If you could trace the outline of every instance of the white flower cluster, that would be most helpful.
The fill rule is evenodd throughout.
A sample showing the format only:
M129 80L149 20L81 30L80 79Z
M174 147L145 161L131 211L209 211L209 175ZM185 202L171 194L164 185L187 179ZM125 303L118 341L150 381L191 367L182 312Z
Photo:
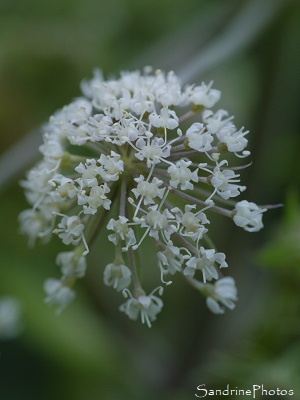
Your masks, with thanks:
M211 111L220 98L221 92L212 88L212 83L182 87L173 72L165 73L147 68L142 72L123 72L119 79L104 80L100 73L96 72L92 80L83 82L82 87L83 95L53 115L44 129L44 142L40 149L44 159L28 173L22 184L31 207L20 214L21 230L28 235L31 244L38 238L48 241L52 234L57 234L64 244L73 246L72 250L58 254L57 263L62 273L61 280L51 278L45 282L46 302L57 304L59 312L74 298L73 286L77 278L84 276L89 248L100 229L106 227L108 240L115 246L115 259L104 268L104 283L123 293L126 299L120 308L131 320L139 318L150 327L163 305L161 298L153 293L163 294L161 285L147 295L137 272L137 268L149 268L145 259L140 266L141 259L137 254L147 237L151 238L157 254L157 262L162 286L172 283L165 277L180 273L207 298L208 307L215 313L224 313L222 305L232 310L237 299L235 284L232 278L223 278L220 270L228 267L224 254L211 247L208 236L209 214L215 212L232 219L235 224L252 233L262 228L262 214L265 210L246 200L238 202L232 200L246 189L240 183L240 176L236 171L241 167L228 167L235 157L243 158L251 154L247 149L247 130L237 128L226 110Z

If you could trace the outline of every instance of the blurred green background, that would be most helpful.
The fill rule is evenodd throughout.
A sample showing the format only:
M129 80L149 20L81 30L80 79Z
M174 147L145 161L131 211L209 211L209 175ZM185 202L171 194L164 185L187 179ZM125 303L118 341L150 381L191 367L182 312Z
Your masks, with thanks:
M294 389L296 400L300 395L300 224L299 170L300 128L299 124L300 84L300 9L298 1L278 0L253 1L189 0L111 0L106 2L102 0L0 0L0 85L1 189L0 296L12 296L21 303L23 332L14 340L0 340L0 400L54 399L75 400L162 399L187 400L195 397L196 386L203 383L212 388L221 388L228 384L246 389L257 383L269 388ZM259 204L284 203L284 208L270 210L264 217L265 229L257 234L243 232L219 217L211 228L219 250L226 253L230 267L229 274L235 277L239 291L239 301L235 310L222 316L213 316L206 308L203 299L178 276L164 294L164 309L151 329L129 320L117 310L123 298L102 284L102 269L111 259L111 253L97 254L97 244L89 258L89 273L77 286L77 300L59 317L43 303L43 281L50 276L58 276L54 260L60 244L53 240L50 245L28 249L25 238L18 234L17 216L27 205L18 182L37 157L38 136L34 133L28 143L25 138L59 108L80 94L79 83L85 77L90 77L95 66L101 68L106 76L128 68L139 68L144 65L172 69L190 83L214 80L215 87L222 90L221 105L233 115L238 126L243 125L252 132L249 136L253 165L241 174L248 189L244 197ZM158 275L155 268L153 282Z

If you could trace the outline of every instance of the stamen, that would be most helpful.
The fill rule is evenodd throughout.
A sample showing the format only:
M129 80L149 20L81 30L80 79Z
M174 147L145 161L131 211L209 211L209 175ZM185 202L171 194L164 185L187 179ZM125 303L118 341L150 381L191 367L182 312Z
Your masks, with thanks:
M133 246L132 247L133 250L139 249L138 248L141 244L147 235L151 228L149 226L144 233L138 244L137 244Z
M84 244L86 250L82 253L84 256L88 254L89 253L89 249L84 235L82 232L82 240Z
M160 276L161 282L165 284L166 286L170 286L168 285L172 284L172 281L166 281L163 279L164 271L162 267L163 266L159 266L160 270Z

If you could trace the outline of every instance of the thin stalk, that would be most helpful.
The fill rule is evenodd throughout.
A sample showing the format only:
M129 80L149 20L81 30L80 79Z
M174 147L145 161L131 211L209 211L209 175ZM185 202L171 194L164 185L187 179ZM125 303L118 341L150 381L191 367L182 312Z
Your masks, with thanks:
M197 252L197 248L194 246L188 241L186 239L176 232L175 231L174 235L176 238L183 246L191 251L191 253L196 254Z
M129 265L128 265L131 271L132 275L132 279L134 287L134 291L141 291L143 290L138 276L137 267L135 261L134 252L130 246L128 253L128 257Z
M196 198L178 190L174 188L170 188L170 192L183 199L194 204L195 204L199 205L203 207L207 207L208 204ZM231 218L232 216L232 211L224 209L220 207L216 206L212 206L208 209L222 215Z
M177 145L173 147L172 146L171 153L172 154L176 152L186 150L185 144L181 144Z
M179 122L181 123L187 120L188 119L189 119L196 115L196 113L192 110L190 110L188 111L179 118Z
M222 203L229 206L235 206L237 203L237 201L231 200L226 200L220 197L216 198L216 200L217 202ZM193 192L201 195L207 198L208 197L209 197L211 193L207 190L194 187Z
M202 154L198 151L194 150L186 150L188 151L184 151L173 154L172 152L168 158L169 159L180 159L186 157L190 157L199 156Z
M127 179L125 175L122 179L121 187L120 192L120 206L119 208L120 216L125 216L126 207L127 191Z

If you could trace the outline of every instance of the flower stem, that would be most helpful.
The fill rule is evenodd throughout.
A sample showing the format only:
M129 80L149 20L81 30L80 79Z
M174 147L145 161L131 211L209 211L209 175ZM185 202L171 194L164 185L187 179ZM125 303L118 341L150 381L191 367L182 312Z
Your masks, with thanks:
M132 279L134 287L134 292L139 292L143 290L138 276L137 265L136 267L134 252L130 246L128 253L128 257L129 265L128 265L131 271L132 275Z
M193 204L197 204L203 207L207 207L207 204L203 201L196 198L174 188L172 188L171 187L170 192L183 199ZM216 206L211 206L210 209L211 210L217 213L227 217L232 217L232 211L224 209L220 207Z

